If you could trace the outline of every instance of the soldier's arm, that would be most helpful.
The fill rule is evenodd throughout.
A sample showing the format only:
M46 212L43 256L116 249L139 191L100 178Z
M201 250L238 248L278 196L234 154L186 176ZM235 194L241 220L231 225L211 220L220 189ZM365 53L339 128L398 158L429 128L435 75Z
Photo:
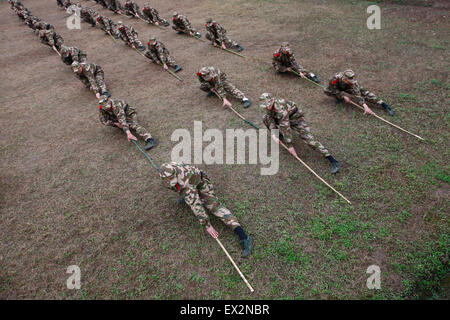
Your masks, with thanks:
M167 58L163 48L162 45L159 45L158 48L158 56L160 61L164 64L168 63L167 62Z
M114 126L113 122L107 119L107 118L104 113L100 108L99 110L99 119L102 124L108 126Z
M355 83L352 88L352 92L354 96L359 100L357 101L361 104L364 104L365 102L365 100L361 93L364 89L361 87L360 87L358 83Z

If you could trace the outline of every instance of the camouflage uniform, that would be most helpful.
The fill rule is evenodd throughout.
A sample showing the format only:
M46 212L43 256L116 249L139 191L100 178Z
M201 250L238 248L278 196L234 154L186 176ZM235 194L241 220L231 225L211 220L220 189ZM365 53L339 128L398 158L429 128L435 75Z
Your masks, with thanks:
M17 8L16 12L20 19L25 20L29 15L30 17L31 13L27 8L23 7L22 7L18 9Z
M86 87L91 87L95 94L99 93L100 95L104 94L107 90L106 85L104 81L104 73L101 67L93 63L82 63L78 65L82 68L81 74L79 74L79 79L84 83Z
M85 52L82 50L78 48L74 47L70 47L63 45L62 45L60 50L61 58L64 63L68 65L70 65L75 61L81 64L82 63L86 63L87 56Z
M147 20L148 22L153 24L157 22L160 24L168 26L169 24L169 22L159 16L159 12L154 8L150 7L149 3L148 5L147 3L142 9L142 15L143 19Z
M112 126L117 122L121 124L124 132L127 130L132 130L134 131L145 140L152 138L151 134L143 127L138 123L137 118L137 114L135 110L127 104L124 100L118 99L112 99L110 98L105 105L99 105L99 117L100 121L103 125Z
M139 5L134 2L130 1L126 1L124 4L123 9L124 13L129 16L137 16L135 15L141 16L140 12Z
M119 32L118 34L117 26L113 21L113 20L108 17L99 14L97 18L96 19L96 23L100 28L102 30L107 34L109 34L117 38L119 37Z
M145 52L145 56L157 63L160 63L165 64L169 67L174 67L177 65L175 61L171 56L169 52L165 47L164 44L156 40L155 39L152 43L148 42L147 44L149 49Z
M123 9L123 8L119 0L107 0L108 9L116 13L117 13Z
M81 18L86 22L91 24L91 26L95 26L96 22L96 16L99 14L91 8L83 7L80 12Z
M311 133L310 129L304 119L303 111L299 109L295 103L284 99L274 98L274 109L270 110L266 110L267 112L263 117L263 122L269 130L274 129L280 129L280 139L285 143L288 148L292 147L292 134L291 130L298 132L302 140L325 157L331 156L329 152L321 143L317 141ZM268 100L267 103L260 106L265 108L268 104Z
M200 88L202 91L209 92L213 87L215 90L222 99L226 97L227 92L237 99L244 99L245 97L244 93L239 90L230 82L226 79L226 74L220 71L220 69L210 66L212 67L203 67L197 75L200 82ZM207 72L209 76L210 80L209 81L205 80L202 74L203 72Z
M223 43L228 48L238 47L239 45L238 43L230 39L226 36L226 31L221 25L214 21L210 21L205 24L205 25L207 32L205 36L205 37L213 43L217 43L215 44L220 45Z
M286 72L288 67L289 67L293 70L299 73L300 72L306 73L308 71L298 64L294 56L294 55L289 47L286 43L283 43L281 47L277 50L275 51L273 55L272 62L273 66L277 72ZM283 50L287 51L287 55L282 52Z
M44 21L38 20L36 21L35 21L32 27L32 28L37 35L39 35L40 30L46 30L49 24Z
M31 28L31 29L35 30L35 24L41 20L37 17L33 15L30 15L30 17L29 15L25 21L25 24Z
M118 29L120 37L128 46L132 47L133 44L136 48L144 47L143 46L142 42L138 39L138 34L134 29L134 28L130 26L126 26L120 23L118 23Z
M39 36L41 40L41 42L46 44L52 47L55 46L55 48L59 51L61 46L64 42L63 38L58 34L55 32L53 28L49 28L51 29L40 30L39 32Z
M197 32L192 26L187 17L183 15L178 14L172 18L173 24L172 28L176 31L181 32L187 33L191 32L194 34L198 33Z
M357 79L348 80L349 84L343 81L344 73L346 72L341 72L334 75L330 80L328 86L324 90L325 94L336 97L339 101L343 100L344 92L345 92L354 96L357 98L359 103L362 104L366 102L377 104L381 104L383 101L377 98L375 94L361 87L356 80Z
M192 210L194 214L199 220L200 224L206 227L211 225L207 214L206 209L219 218L224 223L233 230L240 226L237 219L227 208L222 205L214 193L213 186L206 173L195 167L189 165L173 162L162 164L160 174L163 181L164 186L179 193Z

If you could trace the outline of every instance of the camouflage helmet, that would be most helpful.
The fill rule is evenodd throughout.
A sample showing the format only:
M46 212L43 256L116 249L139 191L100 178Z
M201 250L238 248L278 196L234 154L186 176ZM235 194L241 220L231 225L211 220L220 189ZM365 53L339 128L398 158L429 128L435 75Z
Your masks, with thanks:
M206 21L207 24L212 23L213 19L212 21L212 18L208 18Z
M266 92L267 93L262 93L259 99L261 109L262 108L267 108L270 104L270 102L272 98L271 94Z
M351 69L347 69L349 70L344 71L344 73L343 73L345 77L349 79L353 79L355 76L354 70L353 72Z
M176 173L176 168L170 163L165 163L163 164L162 164L159 171L158 170L161 179L165 180L169 180L173 178Z
M71 65L72 70L75 72L77 72L80 66L79 62L77 61L73 61Z
M174 11L176 12L173 12L172 16L175 17L179 16L178 15L178 12Z
M200 76L207 81L210 81L212 78L212 76L210 76L210 71L209 67L202 67L197 74L198 75Z
M155 41L156 39L156 37L152 35L150 35L149 39L149 43L151 41Z
M119 25L123 25L123 23L120 19L117 23Z

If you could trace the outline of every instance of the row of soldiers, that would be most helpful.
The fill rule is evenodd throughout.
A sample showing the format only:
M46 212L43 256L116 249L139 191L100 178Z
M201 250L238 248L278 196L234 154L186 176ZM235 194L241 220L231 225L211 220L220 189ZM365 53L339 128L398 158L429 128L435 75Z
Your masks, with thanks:
M145 21L150 24L166 27L170 25L169 21L161 17L157 9L151 7L148 1L141 10L139 5L132 1L126 1L123 5L117 0L96 0L94 1L117 14L121 14L130 17L136 17ZM242 46L227 36L227 32L225 28L217 22L210 18L208 18L205 23L206 33L205 37L210 40L212 45L219 46L224 49L235 49L239 52L243 50ZM180 34L187 34L201 39L201 33L195 29L187 17L177 12L173 12L172 17L172 28ZM82 18L94 26L97 14L92 8L84 8L81 13ZM80 4L74 4L69 0L56 0L59 7L67 9L71 6L77 6L81 9ZM102 16L107 21L106 17Z
M235 216L221 203L215 194L213 186L206 172L196 167L180 163L172 162L163 164L157 169L164 186L178 193L180 197L179 201L187 204L191 209L208 234L214 238L218 238L218 233L211 224L207 211L216 216L238 236L242 250L242 258L250 255L253 249L253 238L245 232ZM87 54L79 48L61 45L57 51L60 55L62 60L65 64L70 65L79 78L94 92L99 100L99 121L104 125L120 128L126 133L128 141L137 140L130 130L134 131L146 141L145 149L149 150L155 145L155 141L147 130L137 123L137 111L121 99L113 99L106 88L103 72L100 67L94 63L87 63ZM30 13L18 0L9 0L10 5L21 18L23 11ZM40 21L36 16L35 20Z
M307 144L328 159L331 164L331 173L339 172L340 164L321 143L315 139L304 118L304 114L300 107L294 102L289 100L275 97L268 93L263 93L260 97L260 106L265 109L266 113L263 118L264 124L270 129L279 129L280 133L278 137L272 136L274 140L278 142L282 141L287 145L291 154L297 155L292 143L292 131L296 131ZM380 105L393 116L393 110L383 100L379 99L372 93L360 87L355 78L355 74L351 69L336 74L331 78L325 90L326 94L336 97L337 102L350 102L350 98L346 94L356 97L364 107L366 113L372 113L366 102ZM218 95L222 100L224 106L233 106L226 96L227 93L242 101L244 107L250 106L250 100L228 80L226 74L216 67L202 67L197 74L200 85L200 89L207 92L207 96ZM279 49L273 54L272 62L274 69L278 72L288 72L293 71L313 81L318 82L317 76L307 70L297 63L288 43L283 43ZM181 164L163 164L160 174L163 179L169 180L173 179L174 172L180 172L175 174L180 181L192 174L199 176L197 168ZM189 199L188 203L197 216L205 219L202 210L198 206L207 202L201 195L198 182L195 186L190 186L186 190L175 183L173 187L186 199L185 193L188 189L196 195L194 200ZM114 108L115 101L109 95L99 91L96 95L99 100L99 110L110 109L117 119L121 110L120 106ZM246 235L240 240L243 245L243 251L248 252L249 247L241 240L252 239ZM102 121L102 123L119 127L123 124L116 125L113 119ZM206 230L212 235L216 234L213 230L208 221ZM217 209L211 211L218 216L222 216ZM133 139L127 132L128 140ZM227 223L228 215L226 215L225 223ZM230 217L231 221L235 221L234 217ZM234 229L235 222L230 225ZM121 112L126 115L126 111ZM197 202L197 206L192 204Z

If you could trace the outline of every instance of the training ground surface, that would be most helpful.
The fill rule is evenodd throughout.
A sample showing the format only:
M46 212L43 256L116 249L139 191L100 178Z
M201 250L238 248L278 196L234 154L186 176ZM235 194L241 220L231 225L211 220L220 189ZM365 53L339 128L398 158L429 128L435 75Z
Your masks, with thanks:
M349 105L338 105L312 84L289 75L275 75L270 65L244 59L213 48L208 44L125 17L120 17L96 5L100 12L134 26L143 42L152 34L163 42L181 67L182 84L119 41L115 43L99 29L82 22L82 30L67 30L64 12L52 0L22 0L23 4L43 20L53 24L68 45L85 49L89 60L102 66L112 96L124 99L138 110L140 122L150 130L160 144L148 153L159 164L169 161L172 148L171 134L177 127L193 131L194 120L203 121L203 129L250 128L228 110L223 110L217 98L208 98L199 90L195 72L202 66L215 65L227 73L229 79L254 101L249 109L236 108L250 120L260 125L263 113L256 100L263 91L298 102L314 134L344 166L338 175L329 175L329 164L296 137L294 144L301 158L354 203L349 206L323 185L285 151L280 149L280 171L275 176L261 176L259 165L199 165L208 172L223 203L235 213L247 231L256 238L253 256L241 260L237 238L215 218L211 218L224 244L256 291L250 293L214 240L205 233L187 207L177 203L177 194L163 188L154 169L120 130L100 125L96 100L53 51L42 43L4 2L0 0L0 64L3 70L0 97L0 298L89 299L241 299L358 299L445 298L448 289L449 133L448 93L449 89L449 9L447 1L416 1L416 5L405 5L400 1L382 2L382 30L369 30L366 26L368 1L205 1L151 1L164 18L170 19L172 10L185 14L203 34L206 17L215 17L245 49L242 53L269 61L282 41L290 41L297 59L325 83L332 74L352 67L360 83L392 104L397 114L392 118L375 107L378 114L425 138L422 143ZM373 291L366 288L366 268L372 264L381 267L381 290ZM77 264L81 270L81 290L66 289L66 267ZM81 1L91 7L95 2Z

